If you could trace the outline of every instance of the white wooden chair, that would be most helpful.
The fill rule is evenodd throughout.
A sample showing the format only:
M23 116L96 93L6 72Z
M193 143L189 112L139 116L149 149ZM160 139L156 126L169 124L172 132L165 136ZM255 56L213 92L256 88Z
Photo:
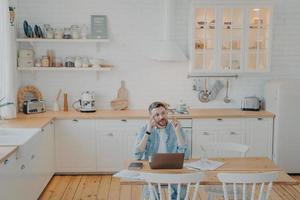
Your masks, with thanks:
M240 158L241 157L245 157L247 152L249 149L249 147L247 145L235 143L209 143L207 144L201 144L202 148L205 152L204 153L217 151L224 152L228 152L233 153L231 152L239 153Z
M234 143L209 143L207 144L203 144L201 145L204 152L203 153L207 154L207 153L215 151L226 152L234 152L239 154L239 157L245 157L247 152L249 148L247 145ZM205 190L208 194L208 200L212 200L216 197L221 196L223 196L223 190L221 186L205 186L204 188ZM233 191L231 190L227 191L232 194Z
M148 186L150 193L150 200L163 200L164 196L162 190L162 186L168 185L167 186L168 194L166 199L171 200L171 191L172 193L171 184L174 187L173 185L177 186L177 200L179 200L181 192L186 191L185 198L183 199L188 200L191 192L192 198L192 200L196 200L200 182L204 176L204 173L200 172L194 172L192 173L184 173L180 174L176 173L177 174L153 173L141 173L141 176L145 179L148 184ZM183 188L182 186L184 186L184 190ZM192 192L192 188L194 188L193 190Z
M272 183L276 180L278 176L278 172L268 172L264 173L242 173L244 174L238 173L220 173L217 175L220 181L222 182L223 186L224 196L224 200L229 200L229 195L227 189L229 184L233 185L233 199L236 200L241 199L245 200L248 199L255 200L253 199L262 200L268 200L272 190ZM237 187L239 184L242 188L242 193L241 191L238 195ZM259 186L259 191L258 195L254 193L256 193L257 186ZM247 188L251 189L250 188L251 184L252 185L251 192Z

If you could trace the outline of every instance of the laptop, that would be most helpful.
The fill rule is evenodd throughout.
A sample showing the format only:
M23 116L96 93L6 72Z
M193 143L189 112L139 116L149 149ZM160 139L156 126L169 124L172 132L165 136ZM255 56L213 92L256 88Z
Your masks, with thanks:
M153 169L182 169L183 167L184 157L184 153L156 153L151 156L151 162L149 162L150 168Z

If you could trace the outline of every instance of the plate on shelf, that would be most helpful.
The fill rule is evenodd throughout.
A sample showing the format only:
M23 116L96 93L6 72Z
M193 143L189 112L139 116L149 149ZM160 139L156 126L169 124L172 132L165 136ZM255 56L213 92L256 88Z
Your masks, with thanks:
M34 38L34 35L32 27L29 25L28 26L27 32L30 38Z
M44 38L44 36L40 26L38 26L38 30L40 38Z
M39 31L38 30L38 26L36 24L34 27L34 32L36 36L36 37L40 38Z
M28 22L25 20L24 19L23 26L24 32L27 37L30 37L28 33Z

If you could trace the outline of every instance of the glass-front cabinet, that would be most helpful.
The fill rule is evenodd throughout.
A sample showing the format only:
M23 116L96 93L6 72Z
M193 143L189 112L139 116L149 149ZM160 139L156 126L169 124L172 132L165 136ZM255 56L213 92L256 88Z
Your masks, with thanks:
M248 10L248 15L247 24L248 22L247 31L248 35L247 36L247 44L246 53L247 63L246 67L247 71L267 71L269 63L270 43L270 8L252 8Z
M191 60L190 73L197 72L220 73L257 72L269 72L269 67L271 16L271 7L267 7L223 6L206 7L193 7L192 43L191 44Z
M243 10L240 8L225 8L221 10L222 23L221 32L221 60L220 64L221 70L225 72L228 71L232 72L233 71L241 71L241 65L243 56L242 54L243 52L241 46L243 42Z
M195 22L194 26L195 28L195 32L194 38L195 36L194 51L194 67L196 70L207 71L212 71L216 63L215 64L216 58L215 59L216 49L216 30L215 26L216 16L216 10L213 8L198 8L197 10L196 8Z

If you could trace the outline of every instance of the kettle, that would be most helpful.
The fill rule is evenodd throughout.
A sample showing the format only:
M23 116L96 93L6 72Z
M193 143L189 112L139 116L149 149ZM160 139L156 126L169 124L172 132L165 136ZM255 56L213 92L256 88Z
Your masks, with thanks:
M94 92L89 91L85 91L81 93L81 99L73 103L72 107L76 110L82 112L96 112L95 101L95 96ZM77 103L81 104L80 105L80 108L76 108L75 105Z

